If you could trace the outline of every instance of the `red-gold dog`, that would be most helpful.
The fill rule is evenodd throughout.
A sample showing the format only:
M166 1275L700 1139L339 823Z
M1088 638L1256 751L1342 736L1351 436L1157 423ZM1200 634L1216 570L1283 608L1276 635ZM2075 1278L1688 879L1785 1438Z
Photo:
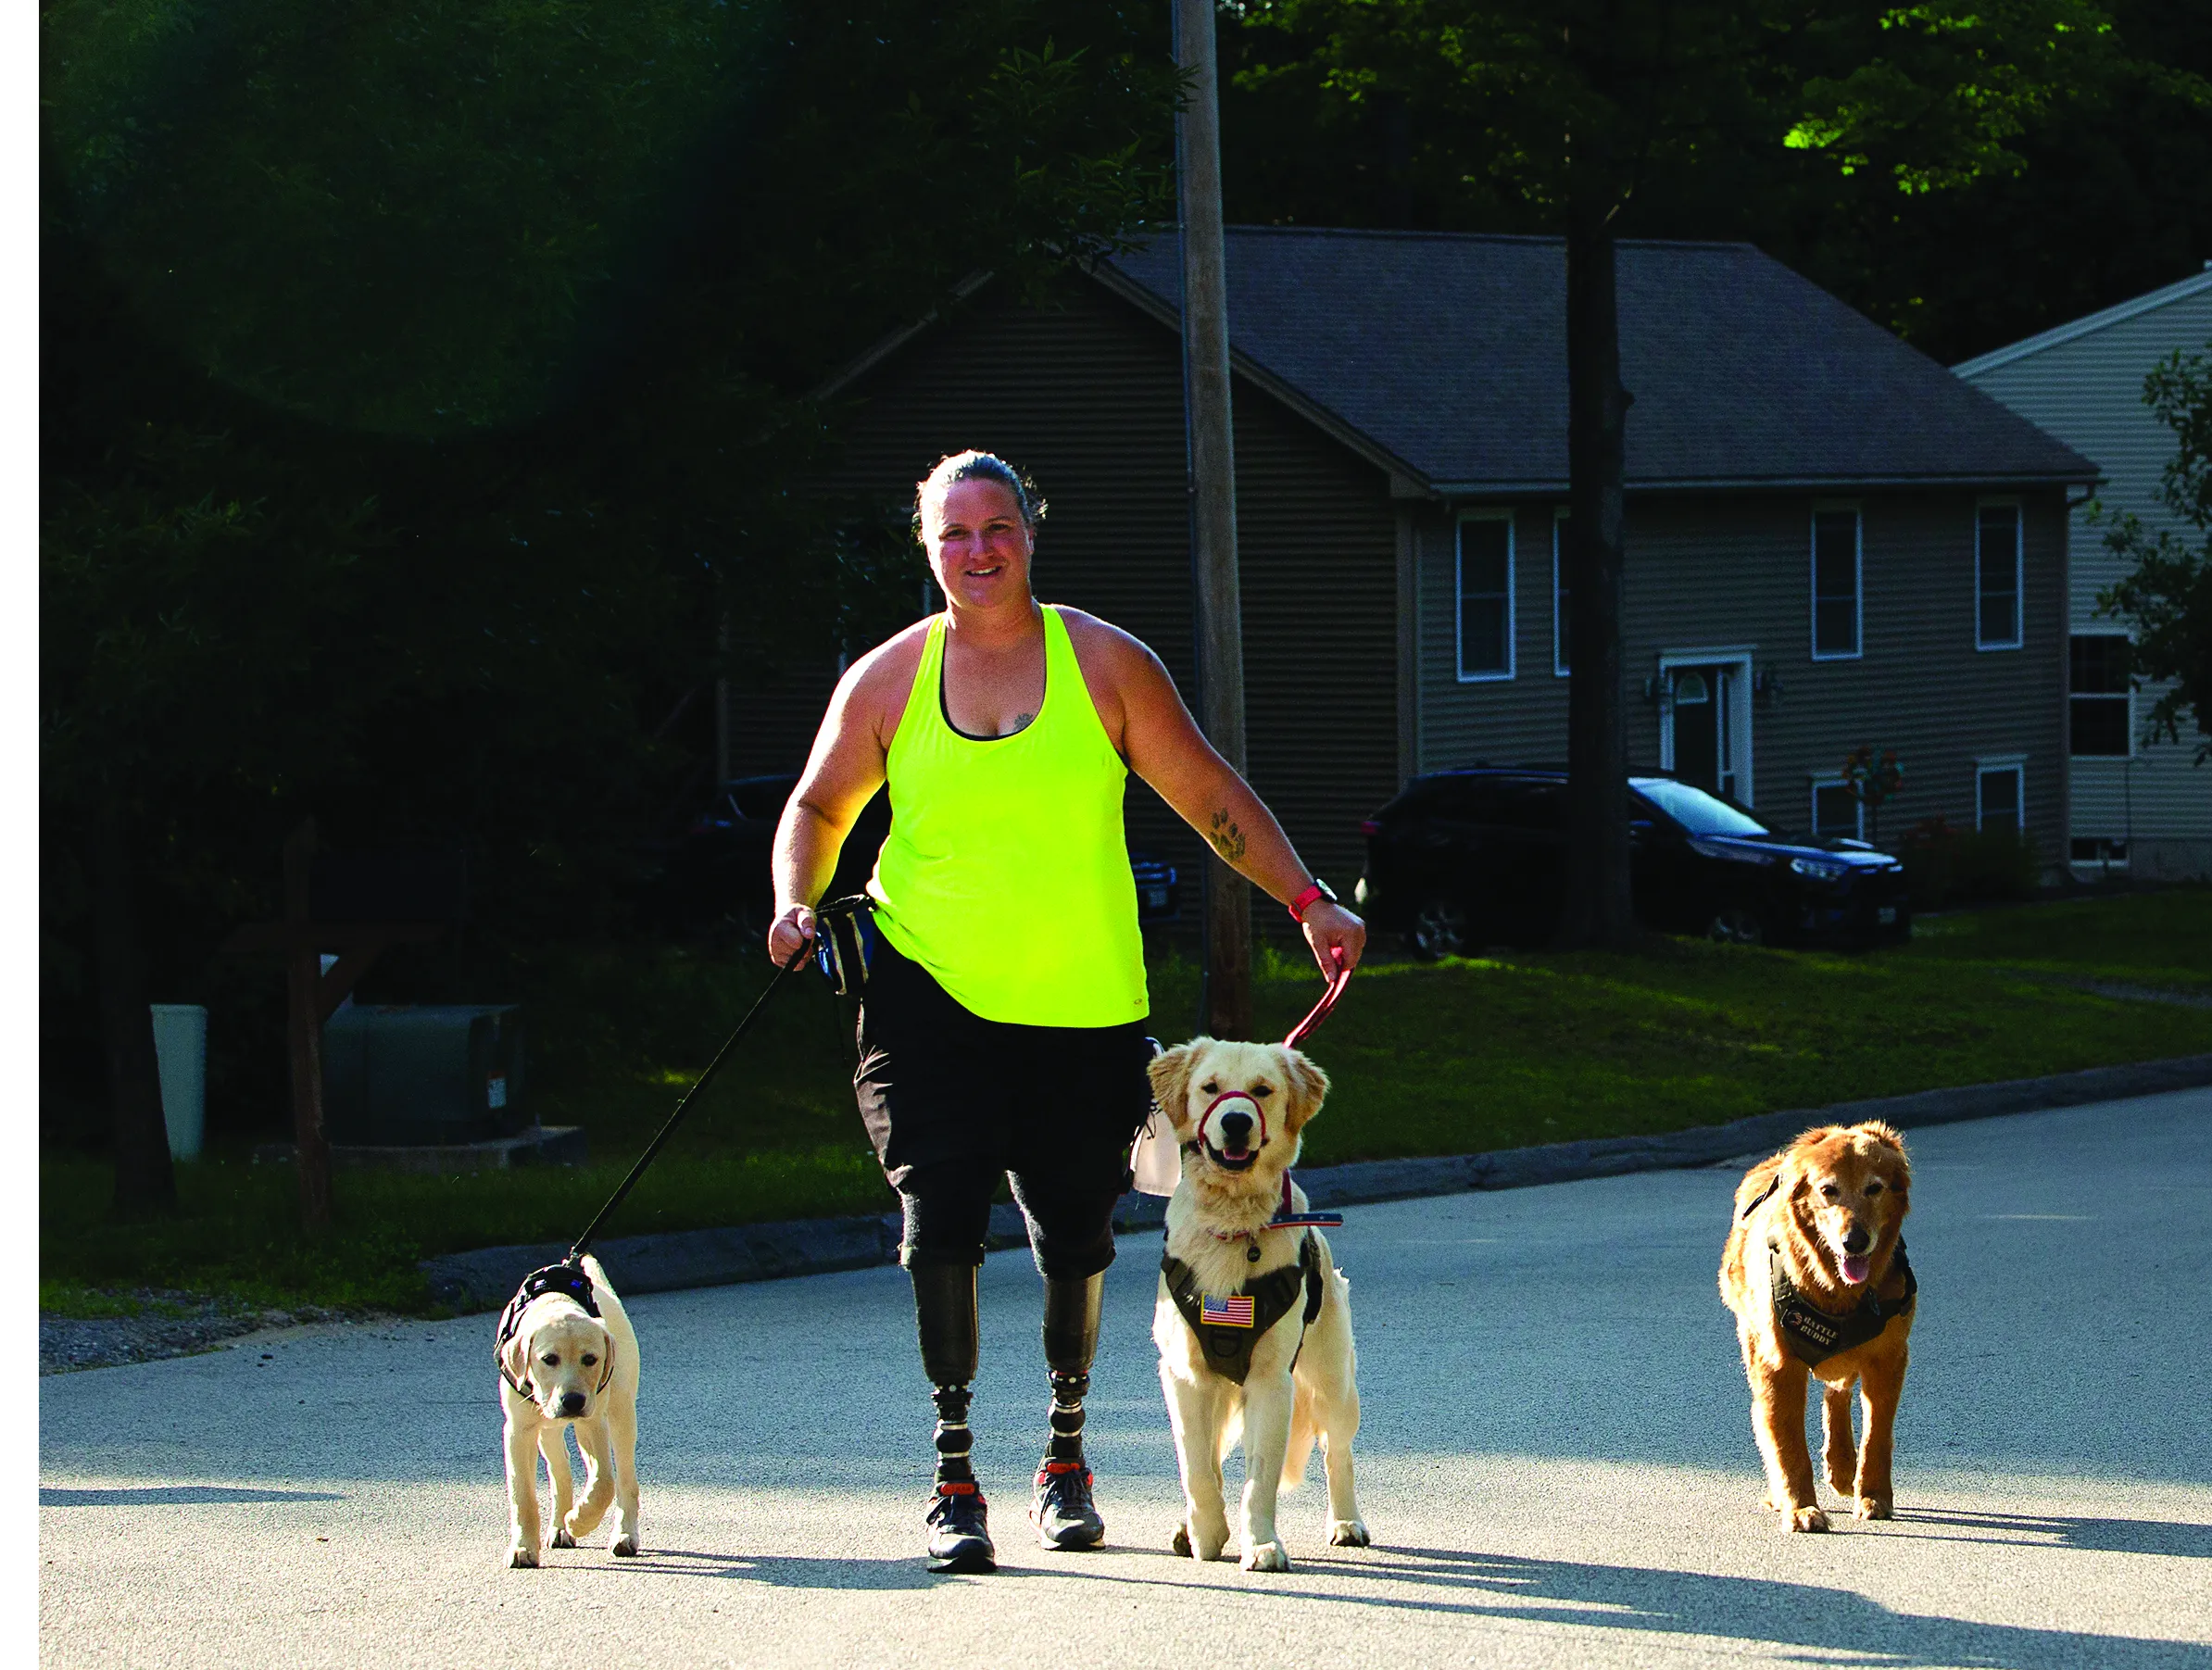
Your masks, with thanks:
M1886 1124L1870 1122L1848 1128L1828 1126L1806 1131L1791 1147L1752 1168L1737 1190L1735 1214L1719 1273L1720 1294L1734 1314L1752 1397L1753 1424L1767 1480L1766 1505L1782 1512L1791 1531L1826 1531L1829 1521L1817 1502L1804 1421L1808 1374L1824 1382L1824 1449L1829 1482L1853 1500L1855 1519L1891 1518L1893 1425L1905 1375L1917 1288L1900 1232L1910 1207L1911 1169L1900 1135ZM1854 1454L1850 1392L1855 1380L1861 1388L1863 1437Z

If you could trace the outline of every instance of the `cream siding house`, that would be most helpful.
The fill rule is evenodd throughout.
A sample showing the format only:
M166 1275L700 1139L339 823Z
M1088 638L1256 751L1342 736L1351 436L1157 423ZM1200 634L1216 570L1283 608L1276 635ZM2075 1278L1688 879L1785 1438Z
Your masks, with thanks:
M2070 715L2068 855L2077 876L2123 868L2142 877L2170 879L2212 875L2212 765L2193 765L2197 741L2185 730L2181 742L2143 739L2142 719L2164 686L2131 695L2108 647L2125 635L2121 622L2096 613L2097 594L2121 578L2128 563L2106 549L2103 528L2086 521L2086 506L2074 515L2068 584ZM2131 511L2152 526L2172 521L2155 497L2162 471L2174 455L2175 438L2142 401L2145 375L2174 351L2202 353L2212 344L2212 263L2205 272L1955 366L1955 373L2094 461L2104 475L2097 500L2108 512Z

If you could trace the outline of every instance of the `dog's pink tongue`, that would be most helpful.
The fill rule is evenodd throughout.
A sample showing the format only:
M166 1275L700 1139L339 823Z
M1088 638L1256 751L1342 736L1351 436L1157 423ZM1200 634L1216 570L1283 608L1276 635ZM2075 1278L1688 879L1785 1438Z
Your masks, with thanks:
M1841 1269L1847 1282L1854 1284L1860 1284L1866 1280L1870 1270L1870 1261L1864 1256L1846 1256L1841 1262Z

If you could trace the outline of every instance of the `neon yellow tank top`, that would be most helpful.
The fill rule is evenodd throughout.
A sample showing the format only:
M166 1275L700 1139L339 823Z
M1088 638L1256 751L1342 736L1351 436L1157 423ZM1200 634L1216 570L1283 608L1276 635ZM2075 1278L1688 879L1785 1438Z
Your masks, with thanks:
M987 1020L1034 1025L1103 1027L1145 1018L1150 1006L1123 812L1126 772L1089 698L1064 622L1049 604L1041 609L1046 644L1046 692L1036 720L1013 735L985 741L963 736L949 724L941 694L946 618L934 620L886 763L893 822L868 886L883 934L898 950L925 968L958 1003Z

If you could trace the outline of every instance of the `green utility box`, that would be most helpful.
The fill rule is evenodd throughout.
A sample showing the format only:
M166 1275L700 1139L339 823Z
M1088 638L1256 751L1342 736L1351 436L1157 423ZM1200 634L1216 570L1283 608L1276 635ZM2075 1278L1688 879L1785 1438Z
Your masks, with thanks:
M413 1146L470 1143L512 1135L532 1124L526 1090L522 1006L511 1005L346 1005L333 1014L323 1029L322 1056L325 1128L333 1145Z

